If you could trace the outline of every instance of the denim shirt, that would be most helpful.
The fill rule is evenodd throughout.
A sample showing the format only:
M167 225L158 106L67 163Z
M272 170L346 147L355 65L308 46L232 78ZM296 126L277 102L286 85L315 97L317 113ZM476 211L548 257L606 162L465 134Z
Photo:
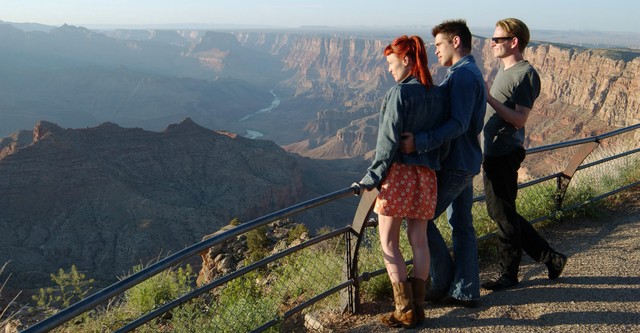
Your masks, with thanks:
M442 165L442 169L464 171L474 174L479 174L482 158L482 151L479 139L479 135L483 128L486 109L486 86L481 72L477 66L473 55L468 55L462 58L447 70L447 74L441 85L447 89L451 117L441 126L433 130L415 133L415 143L418 154L425 154L450 140L450 153Z
M426 154L403 154L399 151L400 133L425 131L441 125L448 117L447 97L443 87L433 86L427 90L416 78L410 76L389 90L386 94L381 107L377 140L374 160L363 178L359 183L368 189L378 186L384 178L391 164L395 162L426 166L434 170L440 169L440 161L444 158L440 155L447 154L443 149L435 149Z

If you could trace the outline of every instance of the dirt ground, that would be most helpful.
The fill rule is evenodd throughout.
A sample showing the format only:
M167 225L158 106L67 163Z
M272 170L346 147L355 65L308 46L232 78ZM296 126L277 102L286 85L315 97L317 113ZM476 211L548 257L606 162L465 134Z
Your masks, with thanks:
M555 249L567 255L569 259L562 276L554 281L548 279L546 267L531 260L528 256L524 255L520 275L520 284L515 288L500 292L481 291L481 304L478 308L470 309L459 307L427 305L426 312L427 319L424 325L408 331L424 332L640 332L640 199L640 188L636 188L617 197L614 210L604 209L598 217L577 219L548 224L538 230ZM380 324L377 316L392 309L390 301L383 303L364 303L361 313L354 315L326 315L321 321L323 326L316 331L329 332L372 333L394 331ZM481 281L493 278L498 266L486 259L481 265Z

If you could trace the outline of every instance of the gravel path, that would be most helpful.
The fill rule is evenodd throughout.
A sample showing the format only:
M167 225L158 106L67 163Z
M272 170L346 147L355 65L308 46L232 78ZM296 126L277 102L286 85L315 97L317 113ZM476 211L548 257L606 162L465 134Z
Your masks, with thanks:
M550 225L539 231L556 249L570 257L561 277L554 281L548 280L546 267L531 260L528 256L524 255L520 275L521 281L518 287L506 291L492 292L482 290L481 307L469 309L459 307L427 306L427 320L423 326L407 331L420 332L594 332L602 333L615 332L640 332L640 203L635 197L640 194L637 189L630 194L618 212L609 212L601 217L568 221ZM362 314L345 318L344 324L335 326L326 331L339 332L368 333L400 331L386 328L377 322L378 310L370 310ZM482 266L481 281L492 277L492 273L497 271L497 267ZM391 310L390 305L384 311Z

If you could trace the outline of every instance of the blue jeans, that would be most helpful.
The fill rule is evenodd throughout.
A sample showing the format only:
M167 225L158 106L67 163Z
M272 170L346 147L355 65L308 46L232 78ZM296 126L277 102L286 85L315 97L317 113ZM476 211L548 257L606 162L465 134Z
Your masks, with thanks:
M477 242L475 229L473 225L471 208L473 203L473 174L458 170L441 170L437 172L438 192L437 202L434 219L446 210L449 223L452 230L453 254L452 258L446 243L433 220L428 222L427 235L431 258L430 272L432 289L447 289L450 296L462 300L474 300L480 297L479 267Z

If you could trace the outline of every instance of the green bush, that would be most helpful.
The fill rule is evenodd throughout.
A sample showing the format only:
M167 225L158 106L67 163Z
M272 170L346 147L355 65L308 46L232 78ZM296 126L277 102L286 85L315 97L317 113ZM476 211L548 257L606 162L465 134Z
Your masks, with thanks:
M267 226L263 226L256 229L249 231L247 235L248 259L252 262L259 260L265 257L268 252L268 248L270 244L269 240L266 234L267 232Z
M294 228L290 230L287 240L288 245L289 244L299 238L302 234L307 233L308 235L309 231L305 224L298 223L297 225L296 223Z
M51 279L55 284L55 287L40 288L37 294L31 297L36 302L36 306L48 314L57 313L60 309L69 307L72 304L84 298L93 287L91 286L96 282L92 279L87 279L85 274L79 273L75 265L72 265L68 273L60 268L57 275L53 274L50 275Z
M98 308L89 315L85 315L80 321L69 322L59 330L63 332L95 332L114 331L132 321L141 315L150 311L167 302L179 297L193 289L193 282L195 278L191 265L182 268L166 270L137 285L126 291L123 297L112 299L106 306ZM162 322L153 322L135 330L139 332L161 332ZM133 268L133 273L138 272L143 268L140 264Z
M125 292L125 301L129 310L134 313L145 313L182 295L191 290L194 277L191 266L188 265L184 268L181 267L174 271L168 270L162 272L131 288ZM134 273L139 272L143 267L140 265L134 267Z

